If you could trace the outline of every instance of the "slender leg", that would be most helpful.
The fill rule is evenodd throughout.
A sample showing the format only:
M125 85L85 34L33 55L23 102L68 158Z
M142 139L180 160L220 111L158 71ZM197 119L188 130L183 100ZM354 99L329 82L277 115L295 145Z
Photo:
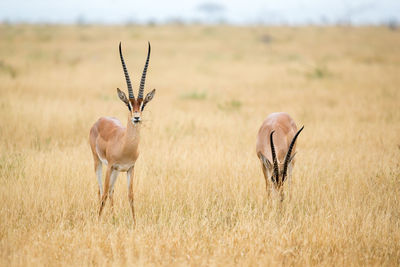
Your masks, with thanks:
M97 161L96 163L95 161L95 171L98 182L99 189L98 193L99 199L100 201L102 194L103 196L102 179L102 165L101 161Z
M102 196L100 206L99 213L99 217L100 217L106 201L108 196L109 190L111 172L112 172L111 164L109 164L107 168L106 176L104 186L104 192Z
M118 176L119 172L117 170L113 170L111 173L110 178L110 183L109 194L111 205L112 211L114 214L114 204L113 199L114 185Z
M134 208L134 201L133 186L134 170L134 166L132 166L127 172L127 181L128 193L128 197L132 213L134 225L136 225L135 215Z
M262 170L264 175L266 186L266 191L269 198L270 195L269 185L268 178L268 172L263 164L261 162L262 168Z

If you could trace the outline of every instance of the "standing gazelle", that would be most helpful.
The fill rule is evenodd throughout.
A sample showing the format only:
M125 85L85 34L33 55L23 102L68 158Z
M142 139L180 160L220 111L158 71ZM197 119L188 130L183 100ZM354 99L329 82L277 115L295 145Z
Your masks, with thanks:
M108 196L110 196L111 205L113 209L113 188L119 172L127 172L128 197L132 213L134 224L135 222L133 187L134 166L139 154L138 149L140 134L141 115L144 108L149 101L151 101L155 93L155 88L143 98L143 94L146 76L151 50L150 43L148 43L148 52L141 80L137 100L134 96L130 79L123 57L120 42L119 47L119 53L129 93L129 100L126 95L117 87L118 96L129 109L128 119L126 129L117 118L109 117L102 117L91 127L89 139L94 161L94 166L99 186L99 195L101 200L99 212L100 217ZM104 187L104 192L102 188L102 163L107 164L107 169Z
M260 159L265 180L267 193L269 194L268 186L270 178L275 188L280 194L282 201L283 199L282 185L289 174L289 184L291 180L292 169L295 163L294 157L296 153L296 140L301 131L303 130L304 126L298 131L294 121L286 112L279 112L275 113L272 113L265 119L260 128L258 134L256 146L257 155Z

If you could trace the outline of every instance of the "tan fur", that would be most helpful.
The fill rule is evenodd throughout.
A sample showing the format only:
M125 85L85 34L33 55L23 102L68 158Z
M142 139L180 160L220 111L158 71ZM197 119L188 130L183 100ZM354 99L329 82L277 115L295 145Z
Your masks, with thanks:
M106 201L109 195L112 209L113 209L113 189L119 172L127 172L128 192L128 197L132 212L133 219L135 223L135 216L133 198L133 180L135 163L139 155L138 149L140 138L140 129L142 112L146 104L151 101L155 93L155 89L148 93L143 100L144 83L150 54L150 43L145 67L143 73L138 98L134 98L129 76L123 57L120 43L119 48L120 56L128 88L130 99L127 98L126 94L117 87L117 93L121 101L127 106L129 111L127 127L124 127L118 119L111 117L102 117L93 125L90 131L89 139L94 161L94 167L99 185L99 194L101 202L99 212L100 217ZM107 170L104 185L104 190L102 193L102 177L101 175L103 163L107 165Z
M113 206L112 192L109 192L110 182L110 176L112 171L118 172L122 171L130 172L131 176L131 181L128 190L128 196L134 221L135 219L133 201L133 175L134 165L139 155L138 149L140 137L140 124L138 123L134 125L131 121L132 117L131 111L128 117L127 127L124 127L116 118L104 117L100 118L93 126L90 131L90 135L89 139L94 161L95 172L99 164L101 164L101 159L106 159L108 162L103 194L101 197L101 201L99 215L100 217L101 214L108 196L110 194L111 205Z
M273 162L272 157L270 143L270 135L273 130L274 132L273 139L279 168L279 172L281 172L283 168L283 164L288 150L291 142L295 135L297 131L297 127L295 122L287 113L283 112L279 112L275 113L272 113L265 119L260 128L258 133L256 145L256 152L259 157L259 152L272 163ZM269 183L270 177L267 175L273 170L268 170L264 165L261 159L260 159L264 176L266 181L266 188L269 193ZM296 151L296 144L293 145L292 156ZM294 165L294 158L291 163L291 167L295 166Z

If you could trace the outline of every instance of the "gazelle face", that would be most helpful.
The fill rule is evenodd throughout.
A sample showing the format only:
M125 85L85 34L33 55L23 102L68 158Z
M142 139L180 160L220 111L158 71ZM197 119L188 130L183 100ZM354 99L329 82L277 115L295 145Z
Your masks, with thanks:
M131 121L134 125L141 122L141 116L142 114L141 107L143 103L143 102L141 99L135 100L134 99L130 101L131 107Z
M155 89L148 93L143 100L143 95L146 77L147 70L149 62L151 47L149 42L148 45L148 52L146 62L143 71L137 98L135 99L133 92L131 83L128 71L126 67L124 59L122 53L121 44L120 42L119 49L120 57L125 77L128 89L129 99L126 96L119 88L117 88L118 96L125 104L128 108L130 112L130 118L131 122L135 125L139 124L142 120L142 113L144 109L148 102L150 102L153 98L155 93Z
M147 104L149 102L153 99L155 93L155 89L154 89L146 95L145 99L130 99L128 100L125 94L118 87L117 89L118 95L121 100L122 101L123 101L128 108L130 112L130 116L131 122L135 125L142 122L142 113L144 109L144 108Z

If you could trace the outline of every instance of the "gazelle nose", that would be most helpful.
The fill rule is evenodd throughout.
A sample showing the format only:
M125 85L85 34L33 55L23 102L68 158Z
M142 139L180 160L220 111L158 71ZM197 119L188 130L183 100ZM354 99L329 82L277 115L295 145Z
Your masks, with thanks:
M136 122L140 121L140 117L139 116L135 116L134 119L135 123Z

